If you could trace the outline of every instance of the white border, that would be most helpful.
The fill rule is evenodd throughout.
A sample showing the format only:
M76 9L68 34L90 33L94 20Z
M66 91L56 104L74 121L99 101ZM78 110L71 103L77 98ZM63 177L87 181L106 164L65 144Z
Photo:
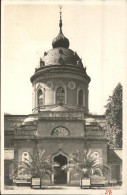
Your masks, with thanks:
M68 188L68 190L52 190L43 190L4 190L4 182L2 178L4 178L4 116L3 103L4 99L2 95L1 97L1 103L2 101L1 108L1 194L51 194L92 194L103 195L105 194L105 190L100 190L102 189L96 190L84 190L80 191L76 189L72 190L72 187ZM1 3L2 4L1 9L1 19L2 17L1 24L2 28L1 35L1 39L2 47L0 48L3 48L4 42L4 15L4 5L8 5L13 4L11 5L20 4L32 4L41 5L50 4L55 5L59 4L74 5L72 4L79 5L96 5L100 4L107 5L121 5L125 6L125 16L127 19L127 1L125 0L109 0L105 1L101 0L77 0L73 1L69 0L54 1L54 0L49 1L45 0L24 0L26 1L18 0L2 0ZM127 106L126 108L127 102L127 88L126 79L125 80L125 84L123 92L124 96L123 117L124 140L123 141L124 154L123 169L123 185L121 190L112 190L112 195L127 195L127 141L125 138L126 133L127 129L126 121L127 119ZM2 74L1 75L2 84L1 86L1 90L2 92L4 88L3 81L3 77L4 67L3 69L4 62L3 58L4 54L2 49L1 54L1 65L2 63L1 70ZM125 78L126 78L127 74L125 71ZM127 30L127 25L126 27L126 32ZM125 66L125 70L126 70L126 64ZM127 43L126 46L127 48Z

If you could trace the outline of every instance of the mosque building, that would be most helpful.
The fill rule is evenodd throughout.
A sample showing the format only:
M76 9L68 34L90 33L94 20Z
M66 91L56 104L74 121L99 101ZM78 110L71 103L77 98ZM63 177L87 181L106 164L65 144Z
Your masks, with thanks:
M58 162L61 166L67 164L69 155L77 150L91 149L96 154L102 156L102 163L110 165L112 172L111 179L121 180L121 160L117 151L115 152L109 148L105 125L105 119L104 115L91 115L89 112L89 86L91 79L88 75L81 59L78 54L69 48L70 44L69 39L65 37L62 31L62 14L60 11L59 33L57 37L52 40L52 49L43 53L45 54L40 58L40 62L31 78L32 88L32 114L28 115L13 115L5 114L5 183L10 182L10 174L14 168L14 163L21 161L25 158L30 158L29 152L34 154L36 146L41 150L45 149L46 156L51 155L53 161ZM53 174L45 181L50 185L62 184L71 185L75 185L79 182L79 178L75 178L71 176L70 172L60 171L59 174Z

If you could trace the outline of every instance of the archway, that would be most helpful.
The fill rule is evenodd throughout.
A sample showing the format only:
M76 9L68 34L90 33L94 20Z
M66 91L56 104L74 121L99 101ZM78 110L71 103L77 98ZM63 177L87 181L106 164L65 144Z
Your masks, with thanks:
M54 161L60 164L60 166L58 167L56 167L56 172L54 176L54 183L57 184L66 184L67 182L67 175L66 171L61 169L62 166L67 164L67 157L61 154L58 155L54 157Z

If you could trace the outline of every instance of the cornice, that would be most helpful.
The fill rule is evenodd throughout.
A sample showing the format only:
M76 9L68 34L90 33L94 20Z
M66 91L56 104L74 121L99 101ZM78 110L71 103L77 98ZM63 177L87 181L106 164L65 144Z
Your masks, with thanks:
M69 73L63 72L65 73L60 74L62 73L58 74L60 73L56 73L52 74L50 73L43 75L41 75L41 74L37 76L32 80L33 82L33 84L39 82L43 82L44 80L53 79L68 79L66 78L70 79L74 79L82 81L88 84L89 83L88 79L80 75L77 75L77 73L73 74L75 73Z
M65 137L59 136L46 136L40 137L41 136L34 138L25 138L27 139L23 138L19 137L21 138L15 138L12 140L17 140L26 141L27 140L32 141L47 140L74 140L79 141L77 140L90 141L106 141L107 143L108 140L105 136L104 138L100 137L89 138L82 136L63 136Z
M39 81L46 79L53 78L69 78L73 79L72 78L84 81L87 83L89 83L91 79L90 78L86 73L85 69L84 68L80 69L73 67L74 68L70 67L67 67L55 66L51 66L49 67L45 67L45 69L40 69L39 71L35 72L35 73L31 78L31 82L35 82L35 78L36 79Z

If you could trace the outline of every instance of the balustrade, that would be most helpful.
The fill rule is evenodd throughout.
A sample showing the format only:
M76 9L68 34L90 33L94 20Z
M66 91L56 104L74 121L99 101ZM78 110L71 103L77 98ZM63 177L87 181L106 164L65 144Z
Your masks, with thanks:
M87 138L99 138L97 137L105 138L106 136L106 131L104 130L86 130L85 132L87 133L85 134Z
M36 130L15 130L14 137L17 138L26 138L24 139L35 138L36 136Z
M40 112L39 114L39 118L44 119L59 119L57 118L64 119L68 119L66 120L74 119L83 120L84 118L84 113L82 112Z

